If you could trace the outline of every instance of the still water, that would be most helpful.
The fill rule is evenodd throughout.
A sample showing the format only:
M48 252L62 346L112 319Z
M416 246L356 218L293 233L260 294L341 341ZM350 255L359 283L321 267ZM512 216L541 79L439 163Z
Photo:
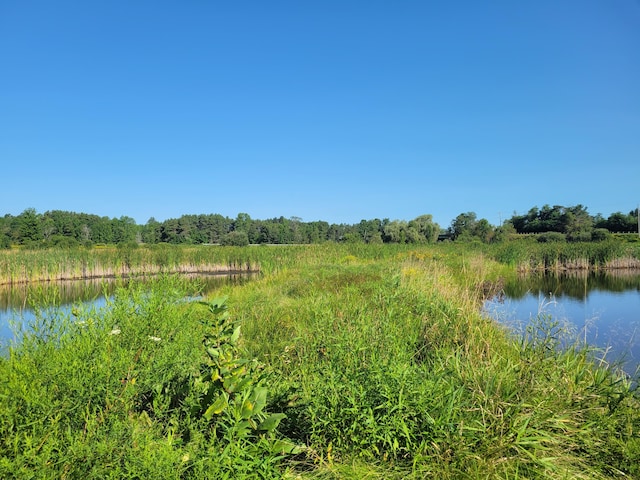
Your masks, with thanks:
M622 270L609 272L575 272L563 274L543 274L523 276L504 285L504 296L486 302L484 308L488 315L522 333L529 322L541 315L547 316L566 325L571 330L570 339L597 347L601 351L597 354L610 363L619 363L629 375L635 375L640 363L640 270Z
M13 340L14 336L12 324L27 323L35 318L32 306L35 302L58 305L63 311L70 311L72 306L79 302L98 308L104 305L108 297L112 295L118 286L126 285L130 281L146 281L142 279L128 280L106 278L102 279L81 280L12 285L0 285L0 347L5 346ZM186 274L182 276L193 280L194 294L206 295L226 284L238 284L254 278L254 274L231 275L221 274Z

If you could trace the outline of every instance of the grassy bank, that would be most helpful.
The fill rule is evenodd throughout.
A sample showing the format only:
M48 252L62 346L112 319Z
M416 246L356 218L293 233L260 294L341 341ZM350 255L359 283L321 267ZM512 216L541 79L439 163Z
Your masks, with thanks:
M258 280L239 286L225 286L215 295L228 297L225 305L217 300L205 305L180 300L188 293L180 280L165 277L145 288L135 284L117 292L109 310L97 312L77 309L71 319L46 310L38 318L35 332L0 362L0 477L5 478L586 478L640 478L640 404L627 379L592 363L586 349L561 350L562 332L544 318L526 339L514 338L491 321L480 316L478 306L486 284L504 274L508 269L483 255L447 247L330 246L257 248L266 273Z

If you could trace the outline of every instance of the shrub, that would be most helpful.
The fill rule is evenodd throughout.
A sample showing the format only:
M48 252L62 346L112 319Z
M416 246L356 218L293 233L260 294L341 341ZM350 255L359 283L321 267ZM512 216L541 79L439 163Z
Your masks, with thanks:
M557 232L548 232L537 235L537 241L541 243L564 242L566 241L566 237L564 234Z
M571 242L590 242L592 239L592 233L589 231L576 231L578 232L574 232L567 234L567 240Z
M225 246L247 246L249 243L249 241L247 233L243 231L233 231L228 233L221 238L221 244Z
M604 241L612 237L610 233L607 229L603 228L597 228L595 229L594 229L591 235L591 240L594 241Z

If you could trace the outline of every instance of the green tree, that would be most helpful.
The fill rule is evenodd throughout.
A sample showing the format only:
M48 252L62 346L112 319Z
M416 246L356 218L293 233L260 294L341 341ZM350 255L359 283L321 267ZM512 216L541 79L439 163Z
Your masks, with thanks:
M455 240L462 236L471 236L476 225L477 220L477 216L475 212L466 212L458 215L452 222L449 230L454 240Z
M232 230L238 230L248 232L250 227L251 217L246 213L238 213L236 219L234 220Z
M149 244L154 244L158 242L160 237L160 229L161 225L154 217L150 217L147 222L143 227L142 232L142 242Z
M135 242L137 230L135 221L133 218L126 216L122 216L118 219L112 219L113 242L118 244L123 243Z
M611 232L633 232L638 230L637 218L634 211L629 212L629 214L624 214L620 211L613 213L605 220L601 219L595 223L595 227L600 228L605 228Z
M433 221L433 217L429 214L425 214L420 216L409 222L409 228L415 228L419 235L418 242L435 243L437 240L440 229L439 225Z
M593 228L593 220L587 211L587 208L579 204L575 206L566 208L564 216L564 233L574 236L589 237Z
M487 219L482 218L476 222L473 228L472 235L480 239L486 243L490 243L494 236L494 230L493 228Z
M397 220L389 221L384 227L383 232L383 239L385 243L404 243L403 228L401 222Z
M18 243L23 244L28 244L39 241L43 239L41 220L41 216L32 208L28 208L15 218L15 223Z

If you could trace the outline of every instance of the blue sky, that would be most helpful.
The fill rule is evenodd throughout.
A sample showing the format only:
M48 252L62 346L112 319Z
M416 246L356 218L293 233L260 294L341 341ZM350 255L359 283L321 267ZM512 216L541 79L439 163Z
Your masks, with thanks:
M584 204L592 214L632 210L640 201L640 6L639 0L455 1L187 1L54 1L2 0L0 10L0 214L59 209L111 217L130 216L140 223L194 213L219 213L233 218L242 211L257 219L297 216L304 220L355 223L369 218L411 219L428 212L444 227L459 213L472 211L494 223L535 206Z

